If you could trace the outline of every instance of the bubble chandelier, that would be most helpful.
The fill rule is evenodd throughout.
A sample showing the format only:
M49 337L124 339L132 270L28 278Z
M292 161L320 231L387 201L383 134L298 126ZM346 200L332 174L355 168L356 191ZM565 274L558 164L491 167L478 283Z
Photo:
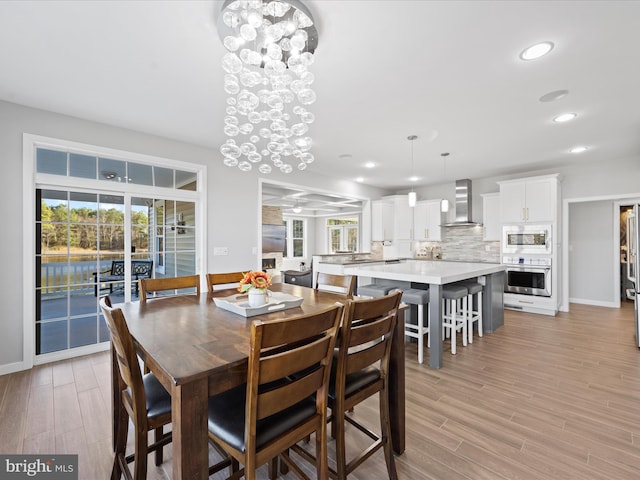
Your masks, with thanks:
M225 91L228 95L224 123L224 133L229 137L220 148L225 165L247 171L256 166L260 173L269 174L275 168L286 174L293 172L292 162L301 171L314 161L314 155L310 152L312 139L306 134L315 117L306 107L316 102L316 94L311 87L315 76L307 69L313 62L318 39L312 16L306 7L297 0L276 1L262 0L227 0L223 5L218 25L219 34L227 51L222 60Z

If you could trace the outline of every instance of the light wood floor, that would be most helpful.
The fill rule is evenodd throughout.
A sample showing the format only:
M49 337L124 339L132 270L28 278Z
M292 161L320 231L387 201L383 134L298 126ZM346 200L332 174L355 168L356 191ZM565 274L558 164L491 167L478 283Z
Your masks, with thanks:
M443 368L437 371L416 363L416 345L407 345L407 451L396 459L400 479L603 479L640 479L640 351L635 344L633 329L633 304L625 304L620 310L577 305L571 305L571 313L550 317L506 311L505 326L492 335L487 334L451 357L446 343ZM78 453L80 479L108 479L112 459L109 410L109 358L106 352L0 377L0 453ZM367 480L386 477L383 458L380 451L349 478ZM156 468L150 456L150 479L171 479L171 449L169 445L164 466ZM356 408L355 415L375 426L377 401L372 400ZM351 429L349 446L362 445L366 440ZM268 478L263 467L260 478ZM334 442L328 446L332 454Z

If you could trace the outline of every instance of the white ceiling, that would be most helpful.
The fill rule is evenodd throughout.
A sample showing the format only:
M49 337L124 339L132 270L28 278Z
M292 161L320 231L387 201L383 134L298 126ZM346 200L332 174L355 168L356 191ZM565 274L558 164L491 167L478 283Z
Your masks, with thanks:
M296 172L289 178L317 173L351 179L361 176L366 184L395 190L411 186L411 148L407 135L416 134L414 163L419 185L524 172L554 166L615 159L640 155L640 1L364 1L306 0L318 24L319 43L313 68L318 101L310 108L317 118L310 131L316 160L304 173ZM224 50L215 27L221 1L5 1L0 1L0 99L197 144L217 149L225 139L222 132L225 101L220 63ZM537 61L523 62L517 56L523 48L544 39L556 43L553 52ZM555 102L541 104L538 97L557 89L569 89L569 95ZM564 124L553 124L552 117L563 112L577 112L577 120ZM590 150L578 156L567 151L577 145L588 145ZM373 170L362 167L367 160L377 163ZM445 167L440 153L451 152Z

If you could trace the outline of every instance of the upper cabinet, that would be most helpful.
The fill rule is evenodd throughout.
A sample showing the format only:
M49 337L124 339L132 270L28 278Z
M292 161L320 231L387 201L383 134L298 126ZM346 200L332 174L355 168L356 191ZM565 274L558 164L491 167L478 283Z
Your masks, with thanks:
M371 201L372 209L372 217L371 221L372 227L372 241L377 241L392 240L394 237L394 212L395 208L394 203L383 200Z
M408 203L408 199L407 195L393 196L395 209L394 210L394 240L412 240L413 222L413 208L410 207Z
M553 222L557 221L558 197L558 175L535 177L499 182L500 190L500 218L502 223L530 223Z
M482 194L483 206L483 240L488 241L497 241L501 240L501 230L500 207L500 192L492 193Z
M437 200L430 200L417 202L414 208L413 225L413 239L417 241L441 241L441 225L442 221L441 204L441 200Z

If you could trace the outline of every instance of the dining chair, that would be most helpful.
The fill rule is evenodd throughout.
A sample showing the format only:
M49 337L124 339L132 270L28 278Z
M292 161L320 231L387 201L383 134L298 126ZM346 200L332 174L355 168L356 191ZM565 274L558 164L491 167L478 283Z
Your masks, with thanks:
M315 433L316 452L315 463L318 480L328 478L327 441L327 397L330 369L337 331L342 317L343 305L337 304L316 313L299 315L294 317L267 321L254 320L251 325L250 353L248 363L247 383L209 398L208 421L209 437L233 458L244 466L230 478L239 478L243 475L248 480L255 480L256 468L279 457L299 478L308 478L289 456L288 449L301 440ZM275 462L271 462L269 476L274 479L276 474Z
M189 276L173 277L147 279L139 279L140 301L141 304L145 304L148 299L151 298L150 293L163 292L173 290L175 294L177 290L186 289L191 289L195 288L195 291L191 291L188 293L200 294L200 275L193 275ZM160 299L163 295L155 297Z
M318 272L316 278L315 291L327 291L335 293L340 293L351 297L354 294L356 282L356 277L351 275L340 275Z
M329 391L328 403L331 413L332 434L336 440L336 472L330 472L331 477L343 480L378 449L383 448L389 479L396 480L397 476L391 442L389 407L388 376L391 347L402 291L395 290L386 296L370 299L349 300L345 308L344 317L338 337L338 352L332 368L332 375ZM379 394L380 436L346 414L352 407L377 393ZM371 438L375 442L347 463L346 462L345 421L349 423Z
M206 275L206 278L208 287L208 291L211 292L215 290L217 286L231 284L238 284L242 280L244 276L244 272L232 272L228 273L211 273Z
M115 455L111 476L111 480L119 480L123 474L129 480L146 480L148 453L155 451L156 466L162 463L162 448L172 440L171 432L163 433L163 426L171 423L171 396L151 372L142 376L134 343L122 311L118 308L113 308L109 297L105 296L100 298L100 305L110 332L111 341L118 368L118 392L114 392L114 400L119 402L119 413L114 430L116 438L114 443ZM134 453L126 456L129 419L131 419L135 430ZM155 431L154 443L148 445L148 433L151 429ZM134 461L133 475L127 465Z

